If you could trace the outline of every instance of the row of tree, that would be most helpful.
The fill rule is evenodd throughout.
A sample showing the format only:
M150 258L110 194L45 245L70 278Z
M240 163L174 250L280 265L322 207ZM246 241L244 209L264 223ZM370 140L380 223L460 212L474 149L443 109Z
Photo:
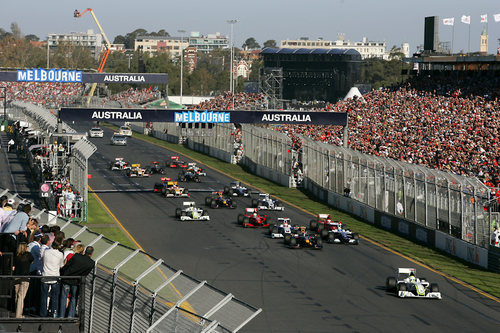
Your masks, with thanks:
M215 94L229 90L230 70L230 49L218 49L208 54L201 53L197 54L197 62L195 70L189 73L189 64L184 62L183 94L206 95ZM106 72L126 72L169 73L169 81L168 94L178 95L180 91L180 60L165 54L152 54L129 51L125 53L119 52L114 52L110 54L105 67ZM47 50L33 44L38 38L33 35L22 36L21 30L16 23L12 23L10 33L0 28L0 67L7 68L43 68L47 66ZM409 67L401 61L400 49L394 48L391 51L391 60L371 59L365 61L362 70L362 82L370 84L375 88L395 84L402 81L401 70ZM96 69L99 61L92 57L90 50L84 47L72 45L68 43L61 43L57 48L51 49L49 55L50 68L63 68ZM123 36L118 35L113 42L125 44L126 48L133 48L133 41L138 35L151 36L169 36L168 32L163 29L157 32L148 32L144 29L137 29ZM260 69L263 65L262 61L254 61L251 68L251 74L247 81L258 81ZM243 49L257 49L261 46L252 38L248 38L243 45ZM128 85L110 85L110 89L114 92L128 88ZM235 85L238 91L243 90L244 80L240 77ZM264 47L274 47L277 43L273 40L269 40L264 43Z

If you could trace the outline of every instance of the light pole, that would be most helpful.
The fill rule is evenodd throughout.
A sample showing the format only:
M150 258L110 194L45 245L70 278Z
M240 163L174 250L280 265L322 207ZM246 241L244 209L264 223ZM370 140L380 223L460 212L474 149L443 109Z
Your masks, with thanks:
M181 62L180 67L181 65L180 72L180 100L179 102L182 107L183 88L183 39L184 33L187 31L183 30L178 30L178 31L181 35L181 43L180 47L181 53Z
M131 59L132 59L134 55L130 53L127 53L126 56L128 59L128 67L129 71L131 67Z
M231 28L230 31L231 46L231 50L230 55L231 53L230 66L230 92L232 93L233 103L233 110L234 108L234 82L233 78L234 74L233 66L234 60L234 51L233 32L233 25L239 21L235 19L231 19L233 20L228 20L227 23L229 23Z

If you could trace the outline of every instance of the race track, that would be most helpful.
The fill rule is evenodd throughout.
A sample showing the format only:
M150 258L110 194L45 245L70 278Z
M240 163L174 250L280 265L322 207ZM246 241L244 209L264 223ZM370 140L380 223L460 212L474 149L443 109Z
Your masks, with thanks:
M169 264L200 280L206 280L214 286L228 292L256 307L260 307L264 310L244 328L242 332L432 332L456 331L463 332L495 332L500 325L500 304L364 240L357 246L325 244L322 251L292 250L285 247L282 240L270 239L263 229L244 229L236 223L236 217L251 201L245 198L237 199L238 210L209 210L211 222L179 222L174 217L174 211L185 199L165 198L154 192L117 192L97 194L142 247L154 256L163 258ZM126 147L110 146L111 130L105 129L105 139L91 139L99 148L89 161L91 178L88 184L96 190L152 189L155 181L159 181L159 174L150 178L128 179L123 172L109 171L109 163L116 157L121 157L132 163L141 163L144 167L156 160L162 163L176 153L132 137ZM438 283L443 296L443 300L400 299L385 291L385 279L398 267L416 267L418 275ZM201 184L187 183L188 189L220 190L232 179L209 168ZM287 205L284 213L270 213L273 217L282 216L290 217L294 224L307 224L312 216ZM191 199L202 205L208 193L192 192ZM71 125L80 132L90 129L90 124ZM167 168L168 176L176 178L178 173Z

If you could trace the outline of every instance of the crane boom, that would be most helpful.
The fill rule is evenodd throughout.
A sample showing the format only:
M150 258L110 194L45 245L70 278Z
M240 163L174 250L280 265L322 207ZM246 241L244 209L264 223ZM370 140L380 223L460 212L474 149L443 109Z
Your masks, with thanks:
M79 18L84 14L87 12L90 12L92 16L100 31L100 32L104 39L105 43L106 50L101 59L98 69L98 73L101 73L103 70L109 54L110 53L111 45L94 12L91 8L87 8L82 13L77 10L74 11L74 16L75 18ZM89 105L92 97L94 93L97 86L97 83L93 83L87 99L87 108Z

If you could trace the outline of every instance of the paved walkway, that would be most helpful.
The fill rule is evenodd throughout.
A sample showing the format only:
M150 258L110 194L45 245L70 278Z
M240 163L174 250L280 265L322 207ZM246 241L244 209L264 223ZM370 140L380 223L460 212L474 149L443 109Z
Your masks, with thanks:
M7 152L8 146L8 142L10 139L6 132L0 132L0 145L1 149L0 154L0 188L8 189L13 193L18 193L20 197L32 201L39 207L43 207L41 198L39 196L38 187L33 180L30 169L24 159L17 155L14 151L10 152Z

